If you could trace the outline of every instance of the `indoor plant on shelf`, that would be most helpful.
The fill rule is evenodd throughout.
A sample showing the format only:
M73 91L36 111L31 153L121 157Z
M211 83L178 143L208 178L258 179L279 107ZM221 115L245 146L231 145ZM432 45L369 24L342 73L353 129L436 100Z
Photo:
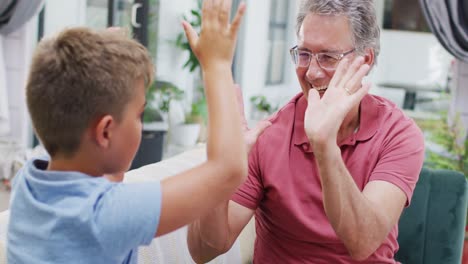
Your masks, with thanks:
M193 52L191 48L184 32L180 32L177 36L175 42L175 46L183 51L188 51L188 56L187 60L183 66L183 69L188 68L191 73L199 69L200 65L198 60ZM201 0L197 0L197 6L190 11L191 15L190 19L184 15L183 18L186 21L191 24L191 25L197 32L200 31L201 23L201 14L202 2Z
M146 104L142 120L143 122L142 137L140 145L132 164L131 169L137 168L148 164L157 162L162 159L165 143L164 139L169 127L168 113L170 105L172 100L180 100L183 96L183 92L173 84L167 81L155 80L146 92Z
M264 95L256 95L251 97L250 96L250 101L253 107L252 108L252 119L256 121L259 121L264 119L268 117L278 109L278 106L272 106L272 105Z
M206 101L204 96L199 96L199 98L193 100L190 106L190 110L185 113L184 122L179 123L171 126L171 140L174 144L182 146L194 146L198 140L204 141L205 137L204 129L206 125L207 117L207 108ZM203 90L203 87L198 88Z

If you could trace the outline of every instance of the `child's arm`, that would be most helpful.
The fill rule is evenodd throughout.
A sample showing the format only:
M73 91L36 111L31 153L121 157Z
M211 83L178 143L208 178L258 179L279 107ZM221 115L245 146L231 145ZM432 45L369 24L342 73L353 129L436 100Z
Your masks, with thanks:
M162 235L188 224L197 219L228 199L235 190L243 181L247 174L247 155L241 127L241 123L231 71L231 67L237 34L242 16L245 10L245 3L240 5L232 24L229 24L229 17L231 6L231 0L205 0L203 4L202 17L202 29L199 37L188 23L183 24L190 44L202 67L209 114L207 152L207 161L199 166L175 176L168 178L162 182L162 205L161 214L156 236Z

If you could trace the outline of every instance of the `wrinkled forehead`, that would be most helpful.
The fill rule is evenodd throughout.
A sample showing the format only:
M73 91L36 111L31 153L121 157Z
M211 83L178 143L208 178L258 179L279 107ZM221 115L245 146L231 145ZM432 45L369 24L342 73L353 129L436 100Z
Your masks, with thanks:
M322 50L338 50L350 48L353 46L352 32L348 18L344 15L325 15L309 13L304 19L302 24L298 32L298 45L313 50L319 49Z

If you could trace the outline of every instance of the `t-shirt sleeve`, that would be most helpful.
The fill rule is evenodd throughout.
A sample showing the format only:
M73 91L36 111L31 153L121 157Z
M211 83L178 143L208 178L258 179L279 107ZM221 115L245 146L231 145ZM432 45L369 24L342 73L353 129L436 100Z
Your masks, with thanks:
M375 180L380 180L389 182L400 188L405 194L407 198L406 207L410 204L413 192L421 171L424 159L424 138L421 131L411 119L401 120L399 125L395 125L393 129L389 134L388 139L384 143L379 160L375 168L370 177L370 181Z
M101 196L96 202L95 207L95 219L97 236L102 246L116 255L123 254L128 254L128 251L141 245L146 245L150 244L156 232L160 220L161 208L161 187L159 182L144 182L146 183L130 184L124 183L116 184L104 193Z
M258 141L252 148L249 154L248 167L248 176L246 180L236 191L231 198L231 200L237 203L250 209L255 210L258 206L260 202L263 198L263 185L261 179L261 173L259 161L259 153Z

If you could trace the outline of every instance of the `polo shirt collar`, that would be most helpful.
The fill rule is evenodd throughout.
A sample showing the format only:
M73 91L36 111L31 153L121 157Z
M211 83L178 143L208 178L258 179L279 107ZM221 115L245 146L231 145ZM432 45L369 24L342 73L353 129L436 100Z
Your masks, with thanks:
M359 131L343 141L340 145L355 145L359 141L364 141L370 139L377 131L379 127L378 116L379 116L378 103L371 95L367 94L361 101L360 108L360 118ZM304 122L305 112L307 108L307 101L302 92L294 98L296 100L293 139L293 143L298 146L305 144L310 145L304 129Z

